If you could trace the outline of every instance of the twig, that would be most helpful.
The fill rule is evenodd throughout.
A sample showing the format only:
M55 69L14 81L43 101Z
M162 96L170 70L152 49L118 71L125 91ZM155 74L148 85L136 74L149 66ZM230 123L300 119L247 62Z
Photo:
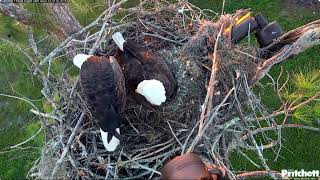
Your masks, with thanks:
M160 175L162 174L158 171L151 168L145 166L138 163L134 163L136 164L140 167L147 170L157 174Z
M11 149L14 148L18 147L24 144L25 144L36 137L39 133L41 133L44 128L45 130L47 126L45 121L43 117L41 116L40 115L41 125L41 126L37 132L32 136L26 140L20 143L10 147ZM28 103L29 104L40 113L40 111L33 103L28 100L24 98L22 98L15 96L4 94L0 94L0 96L9 97L7 98L12 98L16 99L21 100Z
M316 94L305 101L293 107L283 110L275 112L273 112L273 113L269 115L264 117L260 117L256 119L256 120L260 121L258 120L261 120L273 118L280 115L290 112L291 112L308 104L315 100L316 98L320 97L320 92L316 93Z
M265 158L264 158L262 153L252 133L249 125L247 121L246 121L244 116L241 110L241 104L238 99L237 96L236 92L234 96L237 104L236 105L236 109L238 113L239 117L245 126L246 129L248 133L250 139L253 144L256 148L256 151L260 160L261 160L263 167L269 172L271 172L271 170L267 163L266 162ZM269 173L269 174L273 179L277 179L276 178L273 174Z
M208 121L205 125L203 129L199 132L195 138L195 139L192 143L188 149L187 153L191 153L192 152L194 147L198 142L201 138L203 134L209 126L213 120L217 115L219 110L220 110L221 107L225 105L225 103L229 97L235 89L234 86L228 93L220 104L214 109L213 113L210 114L210 117Z
M62 122L62 118L60 118L60 117L45 113L39 112L36 110L32 109L29 111L39 116L46 117L44 118L48 118L56 120L60 122Z
M258 133L259 133L272 130L287 128L298 128L314 131L320 132L320 128L313 127L299 124L281 124L283 125L278 125L269 127L265 127L261 128L251 131L251 134L254 135ZM240 138L244 140L248 138L248 135L245 135Z
M185 43L181 43L177 41L163 37L159 35L155 34L153 34L144 32L141 34L148 36L154 37L162 39L166 41L168 41L175 44L182 45Z
M32 27L29 26L28 29L28 36L29 44L30 44L32 49L35 54L35 55L39 55L38 49L36 43L34 39Z
M283 178L281 174L282 173L280 173L276 171L252 171L254 172L249 172L238 174L236 176L239 180L242 179L250 179L260 177L260 178L265 176L269 176L270 172L271 173L277 178L275 179L281 179Z
M68 152L72 142L73 141L76 134L84 118L85 115L86 114L82 112L78 121L70 136L66 145L64 148L59 160L56 163L56 164L53 169L51 176L51 178L54 178L54 176L58 170L58 169L63 162L64 159Z
M39 66L42 66L49 61L51 61L53 58L55 56L62 51L65 47L71 40L87 31L97 25L104 15L108 12L113 9L115 9L121 5L122 4L128 1L129 0L123 0L121 1L115 5L111 7L110 7L102 13L91 23L78 32L70 36L65 40L56 48L40 62Z
M180 141L177 137L172 129L172 128L169 122L167 120L167 123L174 137L182 148L184 148Z

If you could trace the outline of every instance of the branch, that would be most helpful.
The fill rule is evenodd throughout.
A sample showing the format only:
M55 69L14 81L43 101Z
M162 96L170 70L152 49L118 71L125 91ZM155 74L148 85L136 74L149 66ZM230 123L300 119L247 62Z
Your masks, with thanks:
M317 128L309 126L298 124L282 124L284 125L279 125L267 127L263 127L263 128L256 129L252 131L251 132L252 135L256 135L255 134L267 131L280 129L287 128L299 128L309 130L320 132L320 128ZM248 135L245 135L240 138L243 140L244 140L248 138Z
M0 13L1 13L14 19L26 25L30 25L34 23L30 21L31 17L30 13L26 10L20 7L16 4L12 3L0 3Z
M236 89L233 87L224 98L222 102L218 105L210 115L210 117L204 127L199 132L190 146L187 151L187 153L191 153L193 150L195 146L202 137L204 133L209 127L213 120L218 114L221 107L225 106L225 102L227 101L229 97L233 92Z
M42 66L47 63L47 62L52 60L57 54L61 52L70 41L76 37L77 37L85 32L86 32L90 29L96 26L106 13L117 8L123 3L129 1L127 0L123 0L121 1L115 5L109 8L99 15L96 19L96 20L91 23L76 33L75 33L70 36L65 40L56 48L47 56L40 62L39 66Z
M83 28L80 24L79 22L74 16L69 8L67 3L45 3L45 5L47 8L51 16L49 17L51 18L53 22L57 23L57 24L59 28L58 28L63 35L63 37L60 35L59 39L64 39L73 34L79 31Z
M63 160L67 154L71 145L72 141L73 141L78 129L79 129L80 126L84 118L85 113L82 112L82 113L75 127L72 132L72 134L71 134L65 147L64 148L59 160L57 161L55 166L52 172L51 177L55 177L54 176L56 173L58 169L63 162Z
M11 149L16 148L27 143L33 139L39 134L41 133L43 129L46 129L46 123L43 117L41 116L39 116L39 117L41 121L41 126L37 132L32 136L24 141L20 143L10 147ZM36 109L36 111L40 113L40 110L30 101L24 98L19 97L5 94L0 94L0 96L16 99L21 100L28 103L29 104L35 109Z
M261 120L273 118L282 114L288 113L293 111L310 103L316 99L316 98L320 97L320 92L318 92L318 93L311 97L305 101L293 107L286 109L285 107L284 110L280 111L273 112L273 113L267 116L256 118L258 119L254 119L259 121Z
M220 38L222 34L222 31L224 26L222 25L218 34L216 38L215 43L213 57L212 62L211 73L209 83L207 90L207 94L205 100L204 107L201 114L200 120L199 131L201 131L203 126L204 120L205 122L205 117L209 115L212 109L212 101L215 90L216 78L219 65L219 64L221 60L219 54L217 53L218 51L218 43Z
M283 36L277 44L277 45L282 46L282 49L276 54L262 63L256 68L256 72L254 77L251 79L250 84L253 85L266 75L267 73L274 65L284 61L285 60L306 50L307 49L319 44L320 44L320 25L319 21L315 21L315 22L292 31L291 31Z
M42 27L49 32L57 36L60 41L64 40L65 38L78 31L82 29L81 25L71 13L71 11L65 3L48 3L46 5L49 12L53 18L52 22L54 22L58 24L58 26L48 25L43 25ZM33 18L31 13L30 12L14 3L0 3L0 13L1 13L12 18L17 21L22 23L25 25L32 26L36 25L37 21ZM40 14L38 14L38 16L43 16Z
M249 172L243 173L236 175L237 179L248 179L262 177L269 176L270 172L271 173L278 179L282 179L282 177L281 173L280 173L276 171L252 171L254 172Z

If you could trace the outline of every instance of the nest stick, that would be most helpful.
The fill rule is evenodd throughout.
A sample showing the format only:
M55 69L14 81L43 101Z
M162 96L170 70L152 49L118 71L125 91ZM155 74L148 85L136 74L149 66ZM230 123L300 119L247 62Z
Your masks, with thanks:
M217 114L221 107L225 105L225 103L229 97L233 92L236 89L233 87L224 98L222 102L215 108L214 112L210 114L210 116L209 120L205 125L201 132L199 132L195 138L195 139L190 146L187 152L187 153L191 153L193 150L195 146L201 138L206 129L207 129L213 120L217 115Z
M56 48L48 55L39 63L39 66L42 66L49 61L51 61L54 57L55 56L59 53L64 50L67 44L73 39L86 32L90 29L96 26L102 18L106 13L113 9L115 9L125 2L129 1L127 0L123 0L118 3L111 7L110 7L103 12L91 23L78 32L69 37L65 40Z
M267 73L274 65L279 63L289 58L294 55L296 55L304 51L308 48L310 48L316 45L320 44L320 24L316 26L317 27L312 26L301 34L296 35L299 37L293 37L298 39L295 41L290 45L286 45L275 55L265 61L259 66L256 68L256 72L254 77L251 79L250 84L253 85L266 75ZM296 31L297 31L301 30L298 27Z
M84 118L85 114L83 111L78 121L70 136L66 145L64 148L59 160L56 163L55 167L54 167L52 172L51 177L55 177L54 176L56 173L61 164L63 163L64 159L68 152L72 142L73 141L78 129L79 129L80 126Z

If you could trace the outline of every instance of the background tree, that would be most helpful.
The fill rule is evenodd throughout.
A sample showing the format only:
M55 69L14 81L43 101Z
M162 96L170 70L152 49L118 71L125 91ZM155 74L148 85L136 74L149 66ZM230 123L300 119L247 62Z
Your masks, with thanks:
M26 6L8 4L1 8L3 13L23 23L33 27L34 30L38 28L43 29L56 37L60 44L44 54L42 50L40 54L36 53L39 46L29 31L28 41L32 49L25 50L15 43L11 44L27 56L32 65L32 72L37 75L43 86L42 94L47 99L48 109L41 112L35 109L32 110L33 113L40 115L43 125L54 126L55 123L48 123L48 118L65 125L60 128L64 128L62 136L66 138L58 142L61 146L54 147L53 152L58 152L63 151L63 154L50 154L59 159L52 158L53 168L54 175L57 172L60 166L64 167L69 161L75 169L82 168L82 164L77 161L72 161L74 151L68 147L76 147L80 148L81 156L87 152L91 153L88 148L81 143L81 133L74 141L78 128L84 128L82 122L86 122L86 118L83 107L75 102L82 101L76 98L79 97L76 76L71 76L78 73L69 70L70 66L63 60L59 57L71 53L75 50L91 53L98 47L107 46L109 32L104 30L114 30L120 27L126 28L138 21L138 27L133 26L145 36L154 41L164 43L170 42L170 45L166 44L166 46L171 46L184 45L186 36L179 31L171 31L167 29L161 29L169 26L173 29L178 28L169 23L163 25L161 21L155 21L144 19L143 13L148 14L148 8L162 7L160 3L150 7L141 5L136 8L130 8L126 10L119 9L119 14L115 14L116 10L120 4L114 4L110 2L106 5L102 5L101 15L86 23L82 23L83 28L71 13L67 6L63 4L56 5ZM256 84L275 64L285 60L291 55L296 54L305 50L304 48L300 49L298 47L310 46L318 43L318 31L313 31L316 35L313 41L296 42L307 30L314 29L319 25L318 21L305 27L297 29L283 37L284 40L291 39L286 45L294 47L293 50L284 48L279 54L265 61L257 66L256 76L251 80L249 84ZM274 88L279 92L280 96L283 100L283 105L279 111L275 111L270 114L270 118L277 117L282 114L289 117L291 112L298 112L295 110L303 110L302 105L308 105L314 106L314 101L318 98L317 94L310 94L302 100L298 102L299 99L290 100L286 95L294 94L294 91L289 90L288 92L282 93L285 88ZM199 129L192 144L187 144L191 148L183 147L183 151L189 149L192 151L194 146L203 139L203 135L208 136L206 129L212 122L209 117L217 117L209 112L212 107L219 107L214 103L210 105L211 100L217 91L207 91L207 98L209 103L205 106L208 110L204 112L210 113L206 115L199 122L203 124ZM234 123L246 122L247 118L245 109L241 107L234 110L238 117L230 121L226 124L219 124L219 127L232 127L234 131L239 131ZM257 138L256 134L270 130L279 129L290 127L308 128L312 130L317 130L306 126L293 124L279 124L279 126L264 127L260 129L252 130L252 134ZM198 25L202 15L206 17L206 14L195 7L191 4L184 2L172 7L182 8L187 7L192 9L191 13L197 18L191 20ZM139 164L140 160L138 163L139 169L143 169L147 171L140 174L158 174L157 167L159 168L161 164ZM82 109L80 117L79 112L75 110L74 117L66 119L64 115L66 108L76 109L74 110ZM189 14L187 13L182 15L173 11L178 18L174 19L177 25L183 25L182 19L187 18ZM45 19L44 23L40 20L35 23L30 21L30 16L33 21L39 12L46 12L49 14L41 19ZM241 140L249 139L248 150L252 149L251 143L257 141L244 133ZM224 164L231 165L227 163L228 157L225 152L215 154L212 150L213 155L221 156ZM252 148L258 153L263 166L268 170L265 159L261 155L262 150ZM228 144L223 144L227 136L224 134L219 134L214 137L221 135L222 139L216 139L220 147ZM78 172L78 176L90 176L91 171L85 168ZM86 159L86 162L93 162L106 163L104 159ZM133 173L130 168L136 168L133 166L129 168L126 160L121 166L129 172ZM47 128L47 135L56 135L55 128ZM137 14L140 19L137 21L130 16L122 15L127 13ZM210 58L213 62L220 61L219 56L213 54ZM215 80L212 72L209 86L213 86ZM36 166L34 167L32 176L38 176ZM273 143L262 146L266 148L275 146ZM226 93L224 97L234 97L232 93ZM174 141L168 148L176 147L177 143ZM59 10L67 17L63 17L58 14ZM211 69L215 69L215 67L207 64L204 64ZM280 151L282 142L279 138L276 142L280 144ZM172 153L179 151L179 148L174 148ZM153 30L146 32L145 26ZM220 52L220 45L214 52ZM70 27L65 22L69 22L74 26ZM113 169L103 169L106 171L113 171ZM64 89L71 94L66 95ZM76 120L70 125L71 119ZM59 70L62 64L65 68ZM213 150L227 148L213 148ZM170 123L167 131L170 132ZM274 85L280 85L279 81ZM273 174L270 171L265 174ZM117 177L117 173L111 175ZM65 161L67 155L69 160ZM84 50L79 48L84 46ZM245 125L244 129L249 129ZM74 102L75 107L71 106ZM49 20L50 24L46 24ZM303 32L298 34L295 32ZM11 43L3 39L7 43ZM182 136L178 136L178 140ZM46 147L50 146L50 142ZM58 85L63 83L63 86ZM174 130L179 129L174 127ZM70 129L74 130L71 133ZM69 104L68 107L65 103ZM76 13L82 14L76 11Z

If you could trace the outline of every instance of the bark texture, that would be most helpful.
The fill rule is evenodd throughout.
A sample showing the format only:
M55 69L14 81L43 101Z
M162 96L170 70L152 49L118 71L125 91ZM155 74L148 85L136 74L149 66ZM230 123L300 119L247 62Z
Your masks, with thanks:
M73 34L79 31L83 28L78 21L71 12L70 8L69 8L67 3L46 3L45 6L47 7L48 11L50 14L50 19L57 24L57 30L62 34L59 34L60 39L62 35L63 39L64 39Z
M3 15L9 16L14 19L26 25L30 25L32 24L31 19L31 14L29 14L27 10L24 9L13 3L0 3L0 13L5 14Z
M83 28L74 16L66 3L47 3L45 5L48 10L50 17L51 22L57 25L44 25L42 28L46 30L51 34L56 35L60 42L62 41L74 33L79 31ZM17 21L29 26L33 26L37 23L35 19L33 19L32 13L14 3L0 3L0 13L10 17Z

